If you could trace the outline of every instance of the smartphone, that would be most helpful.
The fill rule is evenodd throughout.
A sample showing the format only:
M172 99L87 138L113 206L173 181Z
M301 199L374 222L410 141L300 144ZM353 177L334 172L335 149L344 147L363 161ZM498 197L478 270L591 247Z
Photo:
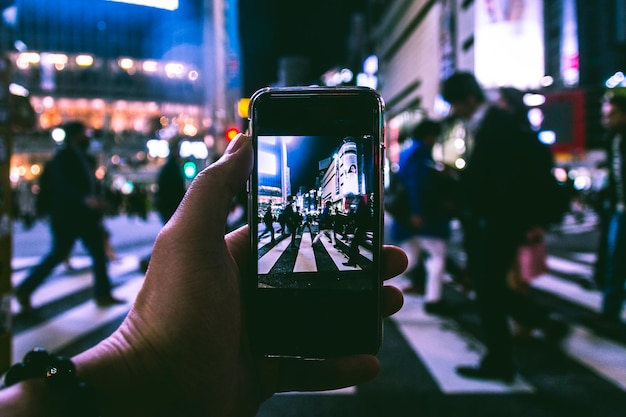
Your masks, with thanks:
M382 175L384 103L380 95L372 89L361 87L295 87L291 88L268 88L257 91L251 98L249 113L249 130L255 153L254 168L249 181L250 274L246 276L243 285L250 342L254 352L261 355L320 359L359 353L376 354L382 341L382 322L380 310L381 274L381 249L383 240Z

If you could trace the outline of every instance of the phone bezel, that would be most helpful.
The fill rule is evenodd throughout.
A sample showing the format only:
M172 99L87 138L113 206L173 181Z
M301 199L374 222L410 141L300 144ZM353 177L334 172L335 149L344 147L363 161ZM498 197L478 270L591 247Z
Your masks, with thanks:
M242 284L246 300L251 346L256 353L264 355L309 358L324 358L362 353L374 354L379 350L382 339L382 320L380 312L380 292L382 285L380 257L383 239L383 186L382 175L384 139L384 104L380 95L372 89L361 87L293 87L289 88L266 88L258 91L251 98L249 117L251 141L257 154L257 137L269 135L345 135L370 134L374 136L373 150L374 216L378 226L373 253L374 264L371 290L363 291L337 290L289 289L282 288L264 289L258 288L256 233L258 223L256 206L258 195L256 188L258 182L256 157L249 185L250 262L248 276ZM286 308L289 314L282 314L277 308L278 303ZM315 315L306 315L314 309Z

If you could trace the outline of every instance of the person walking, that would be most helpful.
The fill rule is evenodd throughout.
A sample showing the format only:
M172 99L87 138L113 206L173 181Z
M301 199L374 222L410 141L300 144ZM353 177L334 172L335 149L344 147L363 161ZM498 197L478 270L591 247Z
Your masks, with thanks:
M296 244L297 234L299 227L301 223L299 213L294 210L293 197L288 197L288 201L283 213L285 223L291 235L291 239L289 247L293 249L297 247Z
M495 104L511 114L517 123L525 142L521 142L529 154L524 157L534 162L526 172L527 182L533 185L533 191L536 200L543 203L527 207L528 228L524 233L525 239L518 248L518 253L507 276L507 284L514 293L511 296L512 305L517 304L520 308L510 308L514 326L513 339L531 339L538 329L544 337L551 341L560 341L570 330L566 322L559 318L542 306L534 302L531 296L531 280L539 276L540 271L547 272L547 254L545 250L545 236L550 225L561 223L569 204L569 198L564 187L558 185L556 179L552 173L555 164L550 148L539 141L537 133L533 130L528 117L529 108L524 102L524 92L512 87L499 87L498 97ZM527 276L531 271L534 276ZM544 250L534 249L543 247Z
M603 296L601 317L604 322L610 325L620 324L624 300L624 287L626 276L626 219L625 215L626 197L626 96L614 95L607 100L605 126L612 136L608 143L607 156L609 171L609 181L608 190L609 202L608 221L606 237Z
M428 313L435 314L444 313L445 309L442 299L443 282L447 249L447 240L450 235L450 201L447 197L448 190L441 186L443 182L438 180L446 173L437 169L432 154L432 149L441 133L441 125L434 120L424 119L415 128L408 144L400 155L399 168L396 175L408 192L409 218L408 225L394 218L391 230L392 237L406 252L409 260L408 273L416 269L420 260L424 258L424 265L426 272L426 282L424 288L424 310Z
M179 150L180 140L174 138L169 141L169 153L166 161L157 174L157 190L155 196L155 207L164 226L167 223L178 207L186 192L186 185L183 176L180 164L180 155ZM145 273L149 265L151 256L150 254L140 260L139 269Z
M64 143L46 167L49 171L52 200L49 214L52 239L52 248L39 264L32 269L28 275L16 288L15 296L23 311L32 310L31 295L51 273L56 266L63 262L70 252L76 240L80 239L91 257L94 277L94 299L98 306L105 307L126 302L112 296L110 280L108 274L104 242L105 238L102 220L106 202L101 196L100 185L95 175L95 159L87 153L90 141L85 125L77 120L64 124L65 138Z
M321 214L319 218L319 230L312 243L315 244L321 237L324 231L326 231L332 245L335 246L336 244L334 226L334 219L332 211L332 204L330 201L326 201Z
M155 197L155 204L161 220L163 224L167 223L184 197L186 191L185 180L183 176L180 164L179 147L179 140L171 140L169 144L169 153L166 162L161 168L157 176L157 184L158 188Z
M370 210L363 196L359 195L356 200L357 200L356 207L352 215L353 216L352 220L354 228L354 233L348 252L348 261L343 263L343 265L353 267L357 266L360 253L358 246L365 242L367 228L370 222L371 215Z
M532 166L528 150L528 143L513 114L489 103L483 90L473 75L467 72L456 72L442 83L442 96L451 106L452 115L466 121L468 136L465 142L467 150L467 165L459 174L463 208L460 216L464 234L468 273L476 293L476 301L486 348L486 352L478 365L456 367L457 373L464 377L478 379L491 379L509 382L515 378L515 367L513 362L511 333L508 322L508 316L513 308L524 309L523 303L515 304L511 300L520 300L507 285L507 274L513 264L519 247L532 221L527 215L537 207L532 200L532 185L527 183L525 175Z
M306 211L302 217L302 220L300 229L301 235L304 235L304 232L305 228L308 229L310 235L312 239L314 234L312 230L313 217L311 213Z
M275 242L275 233L273 224L274 222L274 218L271 210L271 206L268 206L264 215L263 220L263 221L265 225L265 229L263 233L259 236L259 239L263 237L267 234L270 234L271 238L271 242Z

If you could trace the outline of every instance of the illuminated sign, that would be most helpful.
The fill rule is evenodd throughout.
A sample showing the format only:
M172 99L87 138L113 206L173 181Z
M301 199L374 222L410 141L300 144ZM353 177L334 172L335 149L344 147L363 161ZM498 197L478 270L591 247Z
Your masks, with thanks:
M487 88L492 88L502 86L511 86L522 90L539 87L545 73L544 64L543 20L543 0L497 1L480 0L476 2L475 51L475 74L480 83Z
M144 6L158 8L172 11L178 9L179 4L179 0L108 0L108 1L139 5Z

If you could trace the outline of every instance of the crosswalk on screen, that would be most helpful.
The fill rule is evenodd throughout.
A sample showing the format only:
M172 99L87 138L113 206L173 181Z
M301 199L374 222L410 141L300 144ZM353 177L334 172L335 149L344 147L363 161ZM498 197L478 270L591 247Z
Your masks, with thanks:
M256 208L258 217L257 244L258 288L329 289L370 290L377 284L373 265L379 234L375 203L376 179L374 175L375 164L374 137L370 135L350 136L259 136L257 144L257 173L258 187Z

